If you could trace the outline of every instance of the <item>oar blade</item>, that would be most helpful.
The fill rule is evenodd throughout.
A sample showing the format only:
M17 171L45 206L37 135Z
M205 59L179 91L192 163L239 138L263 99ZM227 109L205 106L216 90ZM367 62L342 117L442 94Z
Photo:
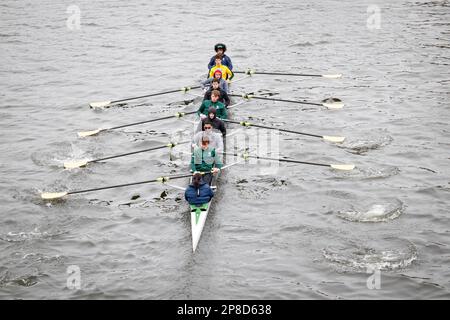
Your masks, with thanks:
M86 160L77 160L79 161L68 162L64 163L64 168L67 169L73 169L83 167L87 165L88 163L88 161Z
M103 108L111 104L111 101L104 101L100 102L93 102L88 105L92 108Z
M45 200L52 200L59 199L67 195L69 193L67 192L58 192L54 193L43 193L41 194L41 198Z
M322 138L326 141L332 142L335 143L342 143L345 139L345 137L333 136L323 136Z
M325 107L329 109L342 109L344 107L344 103L340 101L334 101L332 102L326 102L322 104Z
M331 164L330 167L337 170L350 171L354 169L355 167L355 165L349 164Z
M94 135L98 134L98 133L103 130L101 129L97 129L95 130L82 132L78 132L78 136L81 138Z
M325 74L321 76L324 78L333 79L341 78L342 76L342 74Z

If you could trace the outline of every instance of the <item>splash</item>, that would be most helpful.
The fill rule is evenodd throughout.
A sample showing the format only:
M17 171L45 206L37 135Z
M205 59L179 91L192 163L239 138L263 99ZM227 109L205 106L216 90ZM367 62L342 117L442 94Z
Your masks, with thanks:
M373 204L368 208L356 208L352 206L349 210L341 211L337 211L337 216L345 220L355 222L384 222L398 218L404 211L404 207L403 203L399 200L393 200L393 201L381 204Z
M64 163L68 161L72 161L75 159L84 159L92 157L92 154L95 154L96 146L83 145L81 142L74 142L70 143L62 142L52 143L48 149L50 151L44 151L40 150L31 154L31 161L38 166L58 168L62 168Z
M351 171L334 171L329 175L329 179L374 179L387 178L399 174L400 170L397 166L371 167L367 168L365 167L361 167L357 165L355 169Z
M347 151L354 154L360 154L358 155L364 154L372 150L379 149L389 144L393 141L392 137L388 135L381 135L371 136L373 137L368 136L363 140L349 140L344 142L343 144L339 145L340 148L344 148Z
M25 232L10 232L6 234L0 234L0 240L2 240L8 242L22 242L32 240L42 239L46 239L54 237L65 233L67 232L57 230L53 232L47 231L40 231L39 228L35 228L33 231Z
M384 167L378 168L374 168L360 169L360 171L363 176L363 178L370 179L385 178L396 175L400 172L399 168L395 166L386 166Z
M403 244L401 248L391 248L395 247L394 238L385 245L390 248L375 248L354 243L350 243L349 247L329 247L322 250L323 255L325 259L334 264L339 270L346 272L365 272L370 269L375 270L390 271L402 269L409 267L417 258L417 249L412 243L408 241L407 245Z
M239 196L244 199L251 200L251 199L256 200L263 199L267 198L267 194L272 191L277 190L286 190L288 184L287 180L274 178L272 177L266 177L268 178L253 179L250 183L250 185L248 185L249 182L245 179L237 180L235 183L235 187L239 192Z

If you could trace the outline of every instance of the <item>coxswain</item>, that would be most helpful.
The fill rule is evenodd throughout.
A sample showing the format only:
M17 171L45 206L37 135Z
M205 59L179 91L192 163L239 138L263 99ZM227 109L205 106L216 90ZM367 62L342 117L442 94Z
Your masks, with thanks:
M231 71L233 70L233 66L231 60L225 53L227 49L225 44L219 43L215 45L214 49L216 53L217 54L221 54L222 56L222 64L228 67ZM215 56L213 56L210 60L209 64L208 65L208 70L210 70L215 64Z
M190 185L186 188L185 193L185 198L187 202L191 205L195 205L200 206L209 202L210 202L214 194L209 184L203 181L201 173L197 172L193 174L193 176Z

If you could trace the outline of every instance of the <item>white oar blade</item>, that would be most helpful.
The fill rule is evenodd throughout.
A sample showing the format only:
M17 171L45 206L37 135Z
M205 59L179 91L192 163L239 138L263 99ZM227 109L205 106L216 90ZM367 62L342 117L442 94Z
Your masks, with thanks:
M342 74L324 74L326 75L322 75L322 77L330 79L334 79L341 78L342 76Z
M344 107L344 103L339 101L336 102L326 103L321 104L325 107L329 109L342 109Z
M351 165L335 164L331 164L330 167L334 169L339 170L349 171L354 169L355 167L355 165Z
M82 138L83 137L91 136L94 135L98 134L101 130L102 129L99 129L90 131L82 132L78 132L78 136Z
M333 136L323 136L323 139L326 141L337 143L342 143L345 139L345 137Z
M78 161L68 162L64 163L64 168L67 169L73 169L83 167L87 165L88 163L88 161L86 160L80 160Z
M55 193L43 193L41 194L41 198L45 200L52 200L61 198L67 195L69 193L67 192L59 192Z
M93 102L88 105L92 108L102 108L107 106L111 104L111 101L104 101L102 102Z

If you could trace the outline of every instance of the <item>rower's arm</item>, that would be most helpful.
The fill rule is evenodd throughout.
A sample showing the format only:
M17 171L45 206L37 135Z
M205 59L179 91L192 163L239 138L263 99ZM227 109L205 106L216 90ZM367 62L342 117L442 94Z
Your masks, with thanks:
M191 171L194 172L196 171L195 162L195 150L192 154L191 159Z
M224 105L223 108L219 108L218 107L216 116L220 119L227 119L227 111Z
M231 104L231 102L227 92L223 91L222 93L226 108L227 107Z
M229 91L228 88L228 82L226 80L222 79L220 80L222 80L221 84L224 91L228 92Z
M229 56L225 56L225 58L227 61L229 69L232 71L233 67L231 59L230 60Z
M226 127L224 122L222 121L218 129L221 131L223 137L227 136L226 135Z
M208 65L208 69L210 73L211 69L215 64L215 56L213 56L210 60L209 64Z
M230 78L229 76L228 80L232 80L234 78L234 74L227 66L227 68L229 72Z
M216 149L220 152L216 152L219 153L219 157L221 155L220 153L224 151L224 146L222 136L220 133L214 133L217 139L217 147Z
M196 114L199 116L201 116L199 115L205 113L203 112L206 106L204 103L204 101L203 101Z
M223 164L221 159L218 153L218 151L217 153L215 149L214 151L214 167L220 169L222 168Z
M214 76L214 72L213 74L214 70L215 72L214 67L210 69L209 74L209 78L213 78Z

